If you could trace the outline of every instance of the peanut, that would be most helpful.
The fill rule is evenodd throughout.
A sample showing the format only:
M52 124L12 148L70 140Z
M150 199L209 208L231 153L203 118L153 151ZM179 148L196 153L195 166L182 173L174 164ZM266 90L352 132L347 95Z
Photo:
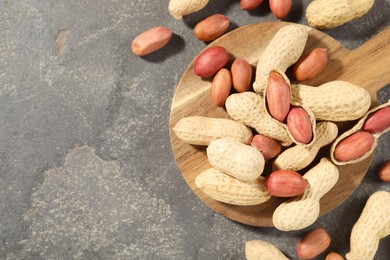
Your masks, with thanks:
M325 260L344 260L344 257L343 257L339 254L335 252L331 251L333 252L331 252L326 256Z
M206 150L209 162L215 168L225 173L242 181L251 181L258 178L263 172L265 163L263 155L258 150L251 146L230 138L220 138L211 142Z
M315 27L321 29L329 29L334 28L356 19L362 16L368 12L374 4L375 0L359 0L351 1L329 0L315 0L309 4L306 10L306 17L310 26Z
M259 95L255 93L251 92L244 92L230 95L227 99L225 105L227 111L230 116L235 120L255 129L258 133L266 136L281 142L285 146L289 146L292 142L287 130L282 126L281 126L277 120L269 116L264 108L263 102L264 104L263 98Z
M338 143L334 151L334 158L339 161L344 162L355 160L361 157L368 152L369 152L373 145L374 141L374 136L370 133L363 131L359 131L349 136Z
M291 94L290 93L290 85L281 75L274 71L272 71L269 73L266 91L266 95L267 105L270 115L282 123L284 121L290 109Z
M256 79L253 85L255 92L260 93L266 88L269 72L274 69L278 69L283 72L284 72L299 59L303 52L308 36L308 30L306 26L295 24L287 25L278 30L260 57L257 64L256 75Z
M346 259L351 260L361 260L359 259L369 260L374 259L374 257L378 248L380 239L390 235L390 193L385 191L379 191L372 194L369 198L358 220L353 227L350 238L350 252L346 255Z
M242 10L253 10L259 6L263 1L264 0L241 0L240 2L240 6Z
M157 26L145 31L137 36L132 42L131 47L133 53L139 56L144 56L156 51L166 46L172 37L173 33L170 29L161 26Z
M270 0L269 2L270 8L272 12L275 16L277 18L282 19L286 17L290 11L292 3L292 0Z
M252 68L250 64L244 59L240 58L236 58L233 63L231 67L232 78L233 80L233 85L235 89L238 92L244 92L249 90L251 85L252 73Z
M277 248L273 245L265 241L261 240L250 240L252 241L247 241L245 244L245 255L247 260L262 260L260 259L269 260L288 260L288 258Z
M203 172L195 178L195 184L201 191L215 200L229 204L242 206L259 205L269 200L271 196L268 193L263 181L259 179L248 182L244 182L223 173L214 168L212 168Z
M281 151L281 145L276 141L271 138L264 136L265 135L256 134L253 138L251 142L251 145L261 152L263 155L265 160L269 160L277 156Z
M334 123L330 122L321 122L317 124L316 133L317 138L313 141L311 146L303 145L299 144L286 150L279 155L275 160L273 164L273 169L276 170L280 169L287 170L297 171L302 169L309 165L315 158L320 148L321 148L331 143L337 136L338 132L338 128Z
M227 61L228 63L229 56L225 48L220 46L214 46L207 49L197 56L194 63L194 74L203 77L209 77L213 75L226 65Z
M243 143L250 143L252 137L252 133L251 129L240 123L233 120L228 119L216 118L212 118L200 116L192 116L188 117L185 117L179 120L173 128L173 130L179 139L189 144L198 145L208 145L212 141L224 137L228 137L233 138Z
M274 226L278 229L284 231L299 230L307 227L314 223L318 218L320 211L320 199L335 185L338 180L339 175L338 168L330 162L327 158L323 158L320 162L306 173L303 178L307 180L309 184L304 193L295 198L281 204L275 210L272 218Z
M229 19L225 16L221 14L215 14L208 17L201 21L195 26L194 31L195 36L200 40L205 42L214 40L225 33L228 30L230 23Z
M379 177L382 181L389 182L390 182L390 160L388 160L388 161L382 164L379 171Z
M346 121L355 120L363 116L369 108L371 104L371 97L367 90L346 81L333 81L323 84L318 87L313 87L300 84L294 84L291 86L292 102L296 102L306 107L313 112L314 115L317 120L334 121Z
M225 103L228 96L229 96L232 85L232 79L230 71L226 69L222 68L215 76L212 82L211 87L211 96L214 102L217 106L222 107Z
M182 19L183 16L191 14L196 12L202 9L208 4L209 0L170 0L168 8L171 15L176 19Z
M381 132L390 127L390 106L378 110L370 115L366 120L362 128L364 130L373 134Z
M331 239L328 233L322 228L316 228L308 233L298 242L297 249L298 256L299 258L308 259L314 258L323 252L329 247L331 240Z
M282 197L291 197L299 195L303 193L307 187L308 183L299 173L292 171L283 170L279 170L271 173L266 179L266 186L271 196Z
M296 80L303 81L311 79L318 75L325 67L328 61L328 50L325 48L314 48L311 52L306 55L302 57L294 64L292 72Z
M295 107L296 108L292 108L288 114L287 119L287 125L291 135L293 136L295 140L303 144L309 144L311 141L313 137L312 123L309 115L304 109Z

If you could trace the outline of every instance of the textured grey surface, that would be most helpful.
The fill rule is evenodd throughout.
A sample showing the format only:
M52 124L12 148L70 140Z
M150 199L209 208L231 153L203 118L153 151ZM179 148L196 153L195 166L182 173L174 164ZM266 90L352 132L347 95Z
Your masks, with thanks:
M379 165L390 158L390 133L382 136L372 164L363 182L348 200L305 230L286 233L270 228L254 228L235 223L213 212L192 193L178 171L171 151L168 125L170 105L176 84L187 65L205 45L193 37L192 28L200 19L215 13L223 13L232 20L231 29L256 22L276 20L269 11L266 0L258 11L244 12L239 7L239 1L212 0L205 9L180 21L174 20L167 12L168 1L115 0L54 1L24 0L18 1L0 0L0 259L244 259L243 244L248 239L263 239L272 242L291 258L296 258L295 245L303 233L317 226L325 227L333 238L332 246L326 251L335 250L344 254L348 252L350 231L369 195L377 190L390 190L389 184L380 182L376 175ZM363 18L326 32L349 49L354 49L390 25L390 0L376 1L373 9ZM130 41L141 32L158 24L170 27L175 33L173 40L162 50L143 58L130 54ZM284 20L306 24L303 11L310 1L294 1L292 14ZM376 259L388 259L390 255L390 237L381 241ZM390 98L390 90L388 86L377 95L382 103Z

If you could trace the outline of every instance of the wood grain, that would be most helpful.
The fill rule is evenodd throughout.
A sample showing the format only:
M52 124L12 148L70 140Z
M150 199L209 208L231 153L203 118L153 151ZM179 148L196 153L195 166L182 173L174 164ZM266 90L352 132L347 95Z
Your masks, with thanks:
M193 60L185 71L176 89L171 106L170 123L170 133L172 149L178 166L184 178L192 190L212 209L230 219L247 225L268 227L272 226L272 216L274 209L285 199L273 198L265 204L254 206L236 206L218 202L204 194L194 185L194 180L197 175L210 167L205 151L206 147L189 145L178 139L172 129L178 120L184 117L198 115L211 117L230 118L225 110L216 106L212 101L210 95L211 79L202 79L193 75ZM330 57L328 65L320 75L313 79L302 83L315 86L334 80L345 80L367 89L372 96L372 106L376 106L376 92L390 82L390 26L356 50L350 51L345 48L338 42L326 34L311 28L305 49L305 53L316 47L327 48ZM218 45L225 47L230 55L230 62L227 66L228 69L236 56L246 59L254 68L261 54L278 29L288 24L283 22L265 22L246 26L235 30L221 37L205 48ZM370 164L372 156L357 164L339 167L340 175L339 181L333 189L321 199L321 215L333 209L348 198L361 182ZM300 172L304 173L324 156L329 157L329 146L322 148L314 163ZM340 134L353 126L355 122L338 123Z

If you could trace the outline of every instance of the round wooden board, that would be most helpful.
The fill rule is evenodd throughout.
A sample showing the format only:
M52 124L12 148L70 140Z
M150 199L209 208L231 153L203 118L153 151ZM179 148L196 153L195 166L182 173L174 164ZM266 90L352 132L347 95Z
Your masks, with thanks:
M252 206L236 206L218 202L212 199L200 191L195 185L194 180L196 176L206 169L211 168L206 155L206 147L189 145L178 139L172 129L179 120L184 117L197 115L210 117L229 118L224 108L217 107L211 99L210 94L211 79L203 79L193 75L193 67L194 61L192 61L185 71L177 87L172 101L170 119L170 133L172 149L178 166L189 187L212 209L228 218L247 225L267 227L272 227L272 215L275 209L285 199L273 198L262 205ZM390 28L388 28L356 50L350 51L346 49L338 42L326 34L314 29L310 30L304 54L316 47L328 48L329 58L328 65L320 75L304 84L315 86L334 80L345 80L367 89L372 96L372 106L376 106L376 92L390 82L390 68L389 64L390 50ZM230 55L229 64L225 67L230 68L231 62L237 57L244 58L253 66L254 70L260 56L278 29L288 24L284 22L268 22L249 25L237 29L221 37L207 46L206 48L217 45L225 47ZM360 163L339 167L340 177L334 188L321 199L321 215L333 209L350 196L362 180L371 162L372 156ZM321 149L315 161L309 166L300 172L304 173L324 156L329 157L329 146ZM340 134L354 125L357 121L338 124Z

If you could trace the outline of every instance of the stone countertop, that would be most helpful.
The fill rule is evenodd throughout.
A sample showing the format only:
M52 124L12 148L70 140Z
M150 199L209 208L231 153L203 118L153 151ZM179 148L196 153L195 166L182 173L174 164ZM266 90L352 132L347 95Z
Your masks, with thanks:
M53 1L26 0L22 1L0 0L0 259L244 259L244 241L255 239L261 239L271 242L292 259L296 259L296 243L303 234L316 227L324 227L332 237L331 247L325 252L335 251L345 254L349 249L349 234L369 195L378 190L390 191L390 185L382 182L377 178L378 166L390 157L390 132L382 136L370 168L360 186L341 206L321 217L309 228L294 232L281 232L273 228L258 228L246 226L227 219L207 207L188 187L175 164L170 144L168 123L170 107L175 87L187 65L206 45L193 36L192 28L199 20L215 13L227 14L232 23L230 30L244 25L265 21L277 21L270 12L266 0L257 11L248 12L240 10L239 1L212 0L204 10L178 21L172 18L167 11L168 1L115 0ZM375 1L373 9L362 18L337 28L324 31L350 49L354 49L390 25L390 0ZM129 44L140 32L158 25L170 27L175 33L172 41L162 50L143 58L132 55ZM284 21L306 24L304 10L310 1L294 1L291 13ZM376 259L388 259L390 255L390 236L380 241ZM378 93L378 100L383 103L390 98L390 88L386 87Z

